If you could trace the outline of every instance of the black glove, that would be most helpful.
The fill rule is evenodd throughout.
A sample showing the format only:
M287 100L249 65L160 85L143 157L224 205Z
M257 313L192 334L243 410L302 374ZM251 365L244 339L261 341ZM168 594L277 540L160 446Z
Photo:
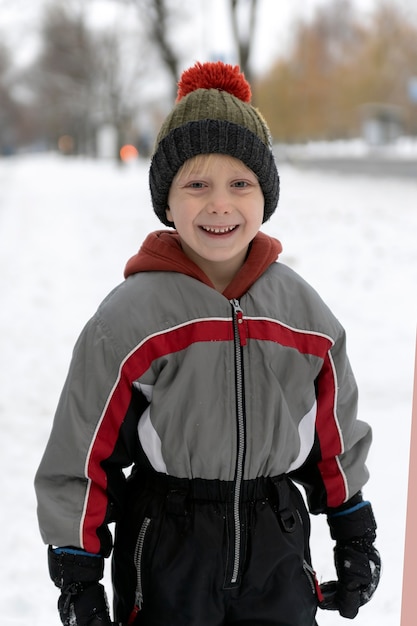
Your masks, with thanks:
M357 615L359 608L370 600L378 585L380 577L381 563L379 554L373 544L376 537L376 524L370 503L362 501L361 495L357 494L342 507L329 511L328 522L332 538L336 540L336 545L334 549L334 558L338 581L334 582L324 583L321 587L324 597L321 608L338 610L341 616L352 619Z
M104 566L104 560L101 556L90 555L79 550L65 549L66 548L54 550L49 546L48 555L49 573L54 584L62 591L58 601L58 609L63 626L112 626L104 588L99 582L103 576Z

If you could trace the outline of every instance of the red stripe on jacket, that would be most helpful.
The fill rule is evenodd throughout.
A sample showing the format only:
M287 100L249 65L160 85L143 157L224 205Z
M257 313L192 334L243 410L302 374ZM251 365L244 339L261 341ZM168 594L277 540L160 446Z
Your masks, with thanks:
M336 414L337 390L337 378L329 352L325 358L324 363L317 380L318 390L317 394L318 402L317 407L316 428L320 445L322 459L318 465L327 493L327 507L335 507L345 500L347 495L344 477L336 458L344 450ZM330 414L333 419L328 419Z

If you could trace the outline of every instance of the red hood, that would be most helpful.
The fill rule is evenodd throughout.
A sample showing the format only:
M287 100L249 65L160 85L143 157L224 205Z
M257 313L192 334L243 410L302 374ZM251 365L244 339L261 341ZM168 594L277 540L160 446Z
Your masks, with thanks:
M125 278L138 272L163 271L178 272L197 279L214 288L210 280L200 268L186 256L182 249L179 236L175 231L161 230L149 234L136 255L128 260L124 273ZM259 231L253 241L247 258L243 266L222 294L229 299L240 298L250 287L278 257L282 249L281 242Z

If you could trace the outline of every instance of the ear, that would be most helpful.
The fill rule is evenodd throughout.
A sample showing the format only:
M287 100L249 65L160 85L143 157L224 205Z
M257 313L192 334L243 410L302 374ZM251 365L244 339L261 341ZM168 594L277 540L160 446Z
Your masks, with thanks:
M166 217L169 222L174 223L172 216L171 211L169 207L167 207L166 212Z

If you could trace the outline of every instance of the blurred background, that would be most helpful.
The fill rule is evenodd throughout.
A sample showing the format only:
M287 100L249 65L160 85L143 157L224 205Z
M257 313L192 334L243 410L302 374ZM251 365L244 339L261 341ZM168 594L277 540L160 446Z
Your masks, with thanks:
M301 3L288 0L116 0L0 0L0 154L5 156L28 151L58 150L64 154L110 157L123 160L135 154L148 155L161 120L172 105L176 92L176 82L182 70L197 60L223 60L241 66L253 89L253 100L268 120L274 140L288 156L301 155L286 148L308 142L361 139L371 147L392 145L405 136L414 137L417 132L417 10L414 0L310 0Z

